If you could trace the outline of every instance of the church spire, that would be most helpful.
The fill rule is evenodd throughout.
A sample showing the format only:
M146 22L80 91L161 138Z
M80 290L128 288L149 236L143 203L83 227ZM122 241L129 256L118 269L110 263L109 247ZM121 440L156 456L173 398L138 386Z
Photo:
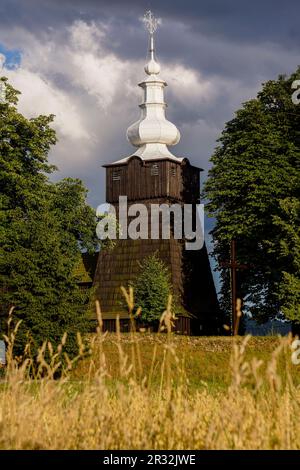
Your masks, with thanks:
M164 100L164 89L167 83L158 76L160 72L160 66L156 60L155 53L155 49L154 34L159 24L159 20L155 18L152 12L148 11L144 16L143 20L149 33L149 45L150 59L144 68L147 76L139 85L144 91L143 103L139 105L141 109L141 118L127 129L127 139L138 149L132 154L140 157L145 160L155 160L161 158L166 158L178 161L183 159L176 157L169 151L168 146L175 145L180 141L180 134L175 125L166 119L165 112L166 104Z

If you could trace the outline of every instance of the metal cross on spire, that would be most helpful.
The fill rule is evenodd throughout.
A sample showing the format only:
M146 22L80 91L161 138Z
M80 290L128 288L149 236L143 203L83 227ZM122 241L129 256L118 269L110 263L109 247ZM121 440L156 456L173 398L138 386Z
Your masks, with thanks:
M151 10L149 10L144 14L143 21L147 29L152 36L156 30L157 30L158 26L161 22L160 19L156 18L155 17Z
M150 38L150 55L151 59L154 59L154 34L161 23L160 19L155 17L151 10L148 10L144 15L142 20L144 23L146 27L149 32Z

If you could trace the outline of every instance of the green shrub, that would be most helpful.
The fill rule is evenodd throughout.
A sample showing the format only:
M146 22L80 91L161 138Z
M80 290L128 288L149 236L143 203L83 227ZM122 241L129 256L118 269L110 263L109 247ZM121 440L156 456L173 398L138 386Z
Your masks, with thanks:
M166 264L155 254L153 254L145 258L140 264L140 273L134 282L133 285L135 293L135 300L136 306L142 309L140 318L143 323L150 325L156 324L166 307L169 295L172 293L171 280L171 274Z

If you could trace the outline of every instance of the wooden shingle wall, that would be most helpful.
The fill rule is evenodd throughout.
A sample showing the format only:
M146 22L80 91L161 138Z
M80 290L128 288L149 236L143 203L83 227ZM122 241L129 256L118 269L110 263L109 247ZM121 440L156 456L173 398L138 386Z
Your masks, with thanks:
M205 247L197 252L186 252L183 240L170 239L118 240L114 249L100 252L94 282L96 298L100 300L103 317L109 328L113 327L117 313L126 328L128 315L124 300L121 294L120 286L128 287L129 283L139 274L139 263L145 257L156 252L160 257L170 267L173 290L182 306L182 312L189 312L192 316L193 331L212 332L214 328L214 318L217 314L218 304L207 254ZM115 206L118 213L118 204L119 196L127 196L129 205L136 203L144 203L149 209L151 204L198 203L200 191L200 170L185 161L179 163L168 160L161 160L146 162L137 157L132 157L127 164L106 166L106 200ZM181 333L190 334L191 330L191 320L184 314L178 320L176 326ZM205 323L210 326L202 328Z

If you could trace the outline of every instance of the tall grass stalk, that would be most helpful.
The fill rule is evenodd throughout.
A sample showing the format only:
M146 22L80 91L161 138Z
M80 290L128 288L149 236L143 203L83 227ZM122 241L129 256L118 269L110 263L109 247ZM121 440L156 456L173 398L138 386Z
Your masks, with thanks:
M61 343L55 350L47 341L41 346L36 362L31 359L29 350L21 361L13 356L13 344L18 331L10 331L6 338L8 349L8 363L4 380L0 385L0 448L5 449L217 449L300 449L300 390L294 383L291 375L290 354L291 337L281 339L278 346L273 352L267 366L255 357L250 360L246 360L246 352L250 339L227 338L232 342L232 354L230 363L231 381L227 389L211 393L206 385L192 391L179 355L172 331L171 298L160 322L160 333L153 335L153 354L149 368L144 367L141 335L135 331L133 292L126 291L128 308L132 317L132 330L130 334L131 354L127 355L123 346L125 340L120 331L120 322L117 318L117 332L114 337L118 352L119 368L118 377L113 379L110 374L109 364L111 359L105 352L105 346L108 336L104 333L100 303L96 304L98 323L97 333L90 339L88 346L84 344L83 339L78 335L78 357L71 359L64 355L63 348L67 336L62 337ZM87 375L80 381L74 381L72 373L83 360L88 362ZM164 349L164 353L161 365L159 387L155 383L154 376L158 366L157 357L159 347ZM284 359L287 363L283 374L279 374L279 363ZM58 369L61 373L60 378L56 378Z

